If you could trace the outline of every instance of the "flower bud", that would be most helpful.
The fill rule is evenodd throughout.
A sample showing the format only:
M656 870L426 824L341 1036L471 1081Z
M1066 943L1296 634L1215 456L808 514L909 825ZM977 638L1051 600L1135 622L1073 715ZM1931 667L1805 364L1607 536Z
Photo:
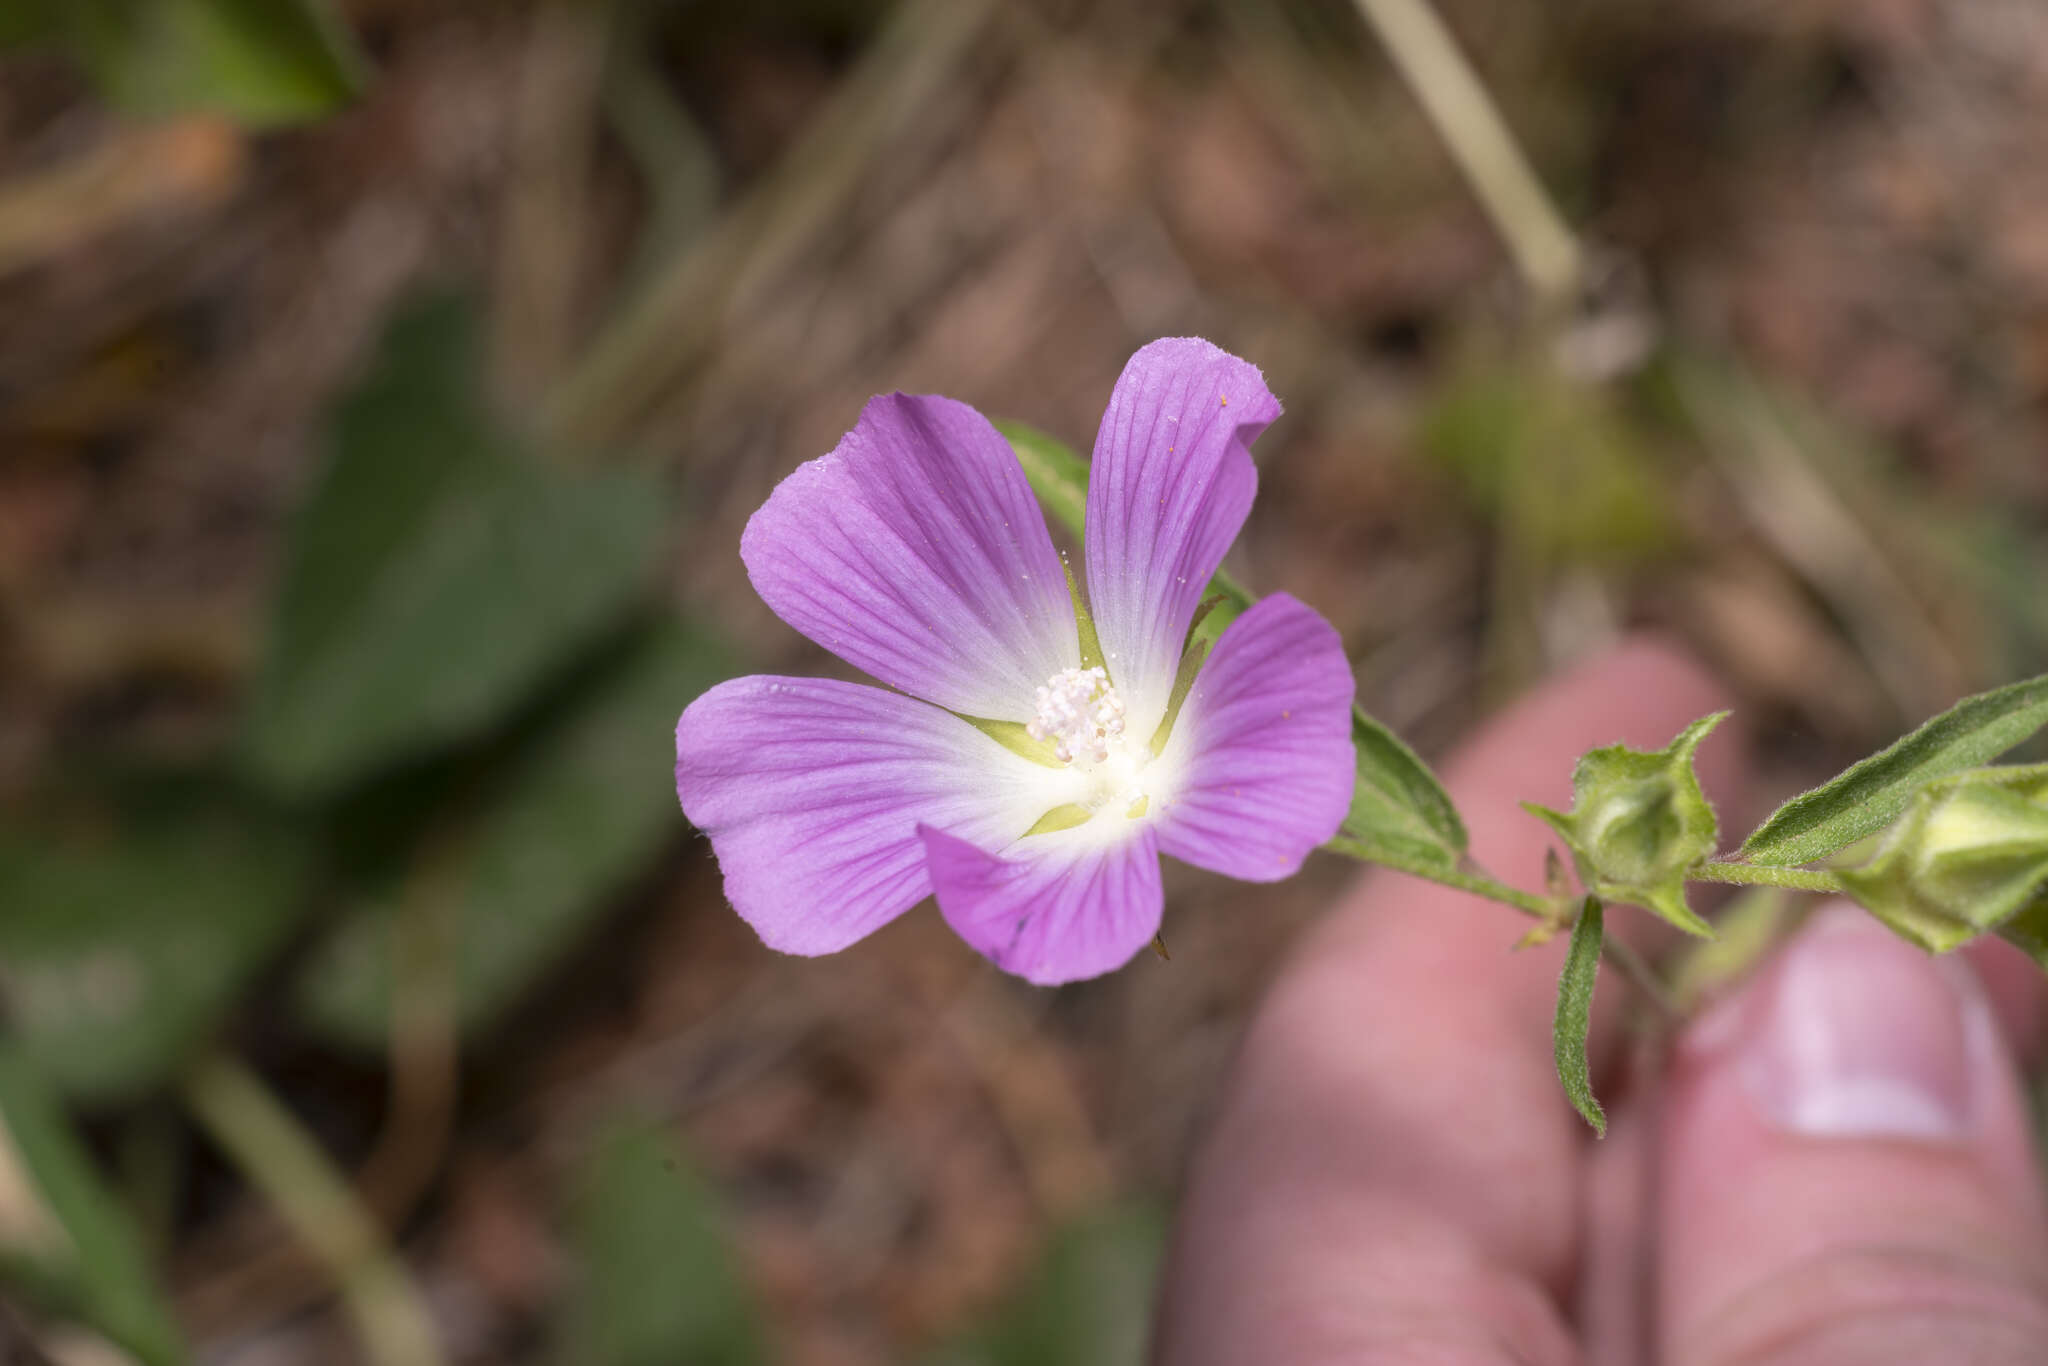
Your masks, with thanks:
M1693 760L1698 745L1728 713L1722 711L1693 723L1662 751L1644 752L1617 745L1588 751L1574 772L1574 806L1568 815L1529 803L1526 808L1552 825L1570 850L1584 887L1601 900L1643 906L1690 933L1712 938L1711 928L1688 907L1684 894L1686 875L1716 848L1717 822L1694 773Z
M2015 942L2024 938L2036 914L2048 919L2048 764L1974 769L1931 782L1917 792L1906 812L1891 826L1868 864L1838 874L1852 897L1901 934L1935 952L1947 951L1987 931L2013 926Z

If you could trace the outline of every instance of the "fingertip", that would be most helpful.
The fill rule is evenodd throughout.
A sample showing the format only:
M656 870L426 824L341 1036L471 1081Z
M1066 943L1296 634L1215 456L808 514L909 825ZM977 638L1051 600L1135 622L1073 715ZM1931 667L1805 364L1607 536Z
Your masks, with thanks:
M1694 1024L1678 1044L1665 1092L1659 1174L1661 1331L1667 1349L1704 1362L1745 1361L1752 1345L1791 1332L1823 1332L1858 1341L1868 1318L1906 1305L1939 1319L1959 1303L1977 1299L2001 1334L2018 1322L2048 1323L2048 1230L2026 1108L2012 1060L1975 974L1963 958L1933 960L1844 903L1820 912L1777 961ZM1917 1359L1878 1355L1871 1362Z

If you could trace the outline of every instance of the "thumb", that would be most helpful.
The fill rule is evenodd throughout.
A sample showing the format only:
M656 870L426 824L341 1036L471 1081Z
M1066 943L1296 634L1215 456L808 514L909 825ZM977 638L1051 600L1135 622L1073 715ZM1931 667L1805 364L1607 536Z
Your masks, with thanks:
M1659 1178L1659 1333L1667 1366L1786 1366L1853 1361L1865 1366L1937 1362L2023 1366L2048 1354L2048 1222L2026 1109L2011 1057L1970 967L1960 959L1931 960L1849 906L1824 909L1775 964L1693 1026L1679 1047L1664 1105Z

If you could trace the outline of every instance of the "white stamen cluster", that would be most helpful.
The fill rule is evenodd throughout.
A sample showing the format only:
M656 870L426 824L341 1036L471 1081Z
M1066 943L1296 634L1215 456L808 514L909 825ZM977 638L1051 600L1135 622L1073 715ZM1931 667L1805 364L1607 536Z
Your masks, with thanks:
M1114 747L1120 749L1125 725L1124 704L1111 686L1104 668L1096 667L1086 669L1068 668L1035 691L1036 716L1025 728L1029 737L1050 745L1061 762L1072 763L1078 758L1091 765L1106 761Z

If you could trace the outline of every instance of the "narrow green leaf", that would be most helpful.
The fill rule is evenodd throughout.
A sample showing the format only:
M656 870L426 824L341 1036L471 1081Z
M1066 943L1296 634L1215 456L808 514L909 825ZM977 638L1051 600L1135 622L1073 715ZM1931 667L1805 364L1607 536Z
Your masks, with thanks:
M742 1283L712 1188L665 1133L650 1125L622 1121L604 1134L580 1172L570 1215L578 1277L566 1311L559 1359L567 1366L750 1366L767 1360L759 1318Z
M1751 863L1768 866L1789 866L1815 862L1886 826L1906 808L1916 790L1933 779L1986 764L2048 725L2048 674L1964 699L1884 750L1861 761L1832 780L1785 803L1749 836L1739 853Z
M1164 1244L1164 1220L1158 1210L1140 1204L1097 1211L1057 1231L1040 1265L1025 1285L978 1330L924 1358L920 1366L1132 1366L1144 1358L1154 1290Z
M468 826L453 837L460 845L449 922L455 926L458 1018L469 1030L485 1026L521 993L606 907L606 899L685 829L674 796L671 738L678 714L691 699L730 672L728 655L716 642L683 627L664 626L644 637L600 675L563 698L487 779L478 783ZM354 911L317 950L299 986L298 1003L314 1027L341 1043L369 1049L381 1048L390 1014L395 928L406 858L353 895Z
M621 475L572 480L537 466L492 422L478 395L476 319L461 301L447 297L424 300L394 317L370 374L334 415L331 464L300 515L249 720L248 755L260 778L291 796L326 796L402 759L476 735L504 719L620 620L640 594L662 526L662 498L644 478Z
M103 836L63 830L16 830L0 838L0 993L16 1044L46 1077L73 1096L93 1100L129 1097L163 1081L208 1038L242 986L289 933L303 908L304 846L292 831L234 820L232 812L195 812Z
M338 109L360 92L368 66L361 49L325 0L61 0L61 26L73 50L109 100L133 112L150 115L202 110L217 112L256 126L286 124L318 117Z
M1444 868L1456 867L1465 852L1468 837L1454 805L1432 772L1396 735L1361 709L1354 709L1353 727L1358 773L1352 806L1338 837L1352 856ZM1022 423L999 421L995 424L1011 444L1037 497L1050 515L1078 540L1083 533L1088 475L1088 462L1057 439ZM1217 636L1254 598L1226 572L1218 570L1204 594L1205 610L1198 612L1190 637Z
M171 1314L149 1271L139 1236L127 1212L109 1194L48 1084L13 1050L0 1048L0 1284L13 1286L48 1313L88 1325L150 1366L177 1366L186 1359Z
M1592 1090L1587 1051L1592 1004L1603 941L1603 908L1598 898L1589 896L1574 924L1561 977L1554 1026L1554 1055L1558 1075L1575 1109L1598 1134L1604 1137L1606 1122L1604 1112Z

